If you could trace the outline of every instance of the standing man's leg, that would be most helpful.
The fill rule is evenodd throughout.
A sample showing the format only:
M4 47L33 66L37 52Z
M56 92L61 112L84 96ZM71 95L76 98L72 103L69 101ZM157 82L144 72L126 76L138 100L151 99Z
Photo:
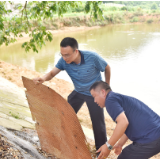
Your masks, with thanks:
M77 113L83 104L84 102L84 98L81 96L82 95L74 90L68 97L68 102L72 107L74 109L76 113L77 115Z
M87 104L89 110L92 123L94 135L95 141L96 149L98 149L107 141L106 128L104 118L104 114L103 109L98 106L94 101L94 98L90 96L85 96L85 100Z

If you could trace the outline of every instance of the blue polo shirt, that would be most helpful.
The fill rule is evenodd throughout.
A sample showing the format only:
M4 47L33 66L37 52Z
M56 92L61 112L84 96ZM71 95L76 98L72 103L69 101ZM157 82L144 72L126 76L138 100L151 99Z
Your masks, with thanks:
M115 121L119 114L123 112L124 112L129 122L129 124L125 132L128 138L134 142L140 143L142 144L149 143L159 138L160 138L160 116L156 114L153 110L148 107L147 105L135 98L124 95L110 91L107 95L106 99L105 104L107 111L113 120Z
M66 70L66 71L71 78L71 80L72 80L76 91L82 94L91 96L89 90L91 86L94 82L102 80L102 78L100 72L104 72L107 65L107 62L95 52L89 51L84 51L80 50L81 58L81 63L79 64L77 64L73 62L71 64L67 64L63 58L61 57L57 64L56 65L57 68L61 70Z

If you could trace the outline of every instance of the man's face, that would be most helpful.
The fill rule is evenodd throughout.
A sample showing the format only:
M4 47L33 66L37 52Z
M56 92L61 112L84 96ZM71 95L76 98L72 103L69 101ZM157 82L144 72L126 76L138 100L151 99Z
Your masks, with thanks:
M63 58L66 62L66 63L70 64L72 62L76 59L78 54L78 50L77 49L75 50L69 46L65 47L62 47L60 48L61 52L61 54Z
M94 100L94 102L98 104L101 108L105 107L105 105L106 93L104 89L94 89L96 90L93 89L90 91L92 96L93 96Z

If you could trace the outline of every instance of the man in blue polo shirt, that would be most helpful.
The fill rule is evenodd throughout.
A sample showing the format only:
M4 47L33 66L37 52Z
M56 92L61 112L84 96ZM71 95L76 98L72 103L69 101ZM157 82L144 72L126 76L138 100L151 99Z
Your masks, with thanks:
M32 80L36 83L42 83L45 81L51 80L52 78L62 70L66 70L66 71L71 78L73 82L75 88L73 92L68 96L68 101L75 111L77 113L85 101L88 107L91 119L93 128L96 147L96 149L99 149L106 141L107 140L106 135L106 129L104 119L103 109L99 108L97 104L95 103L93 98L90 93L89 90L92 84L97 81L102 80L101 76L101 72L105 72L105 79L107 83L110 83L110 68L106 61L100 57L97 53L89 51L86 51L78 50L78 45L77 41L73 38L69 37L66 37L61 41L60 46L61 54L62 56L56 65L51 71L42 77L35 78Z
M106 107L107 111L111 117L117 124L112 136L111 137L108 142L107 142L96 152L101 152L98 158L106 158L109 154L112 149L115 149L115 153L119 155L117 159L147 159L160 152L160 116L158 115L146 105L142 102L135 98L124 95L118 93L112 92L110 87L107 83L102 81L98 81L93 84L90 89L91 94L94 98L94 100L101 108ZM122 147L128 139L134 142L122 150Z

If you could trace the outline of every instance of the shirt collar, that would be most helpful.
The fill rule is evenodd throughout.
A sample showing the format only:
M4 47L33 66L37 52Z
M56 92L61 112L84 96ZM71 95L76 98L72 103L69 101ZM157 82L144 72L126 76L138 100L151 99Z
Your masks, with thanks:
M85 62L84 57L84 53L83 55L82 51L79 50L79 51L81 55L81 63L79 64L84 64Z
M106 101L107 99L111 92L112 94L112 91L111 91L109 91L106 97Z
M81 62L78 64L75 65L78 65L85 64L84 55L82 52L83 51L78 50L81 55ZM70 64L76 64L73 62Z

